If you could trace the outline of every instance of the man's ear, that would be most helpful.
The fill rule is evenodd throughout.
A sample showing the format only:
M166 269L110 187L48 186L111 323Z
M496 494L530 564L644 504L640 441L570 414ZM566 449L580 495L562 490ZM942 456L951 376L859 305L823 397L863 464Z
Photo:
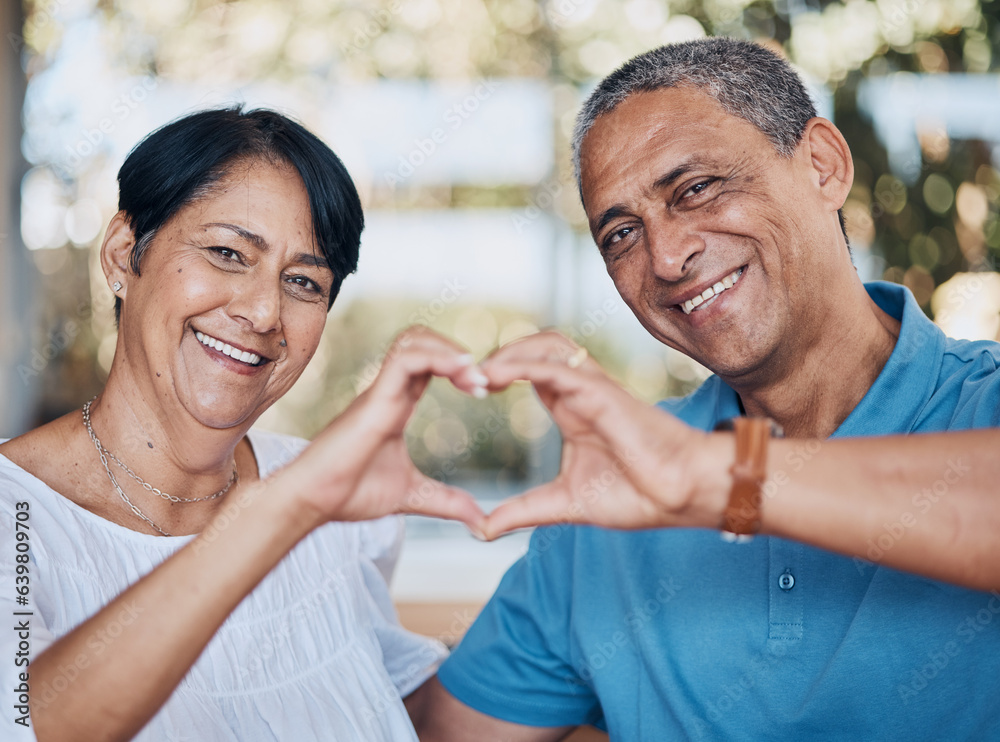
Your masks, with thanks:
M844 205L852 187L854 176L853 161L848 144L837 127L827 119L815 117L807 122L800 145L805 145L804 155L809 156L812 175L823 199L829 203L832 210L836 211Z
M135 243L134 234L126 219L124 212L119 211L112 219L106 231L100 254L102 267L109 285L115 295L121 298L125 297L128 285L128 279L133 275L129 267L131 254ZM119 288L114 288L117 283Z

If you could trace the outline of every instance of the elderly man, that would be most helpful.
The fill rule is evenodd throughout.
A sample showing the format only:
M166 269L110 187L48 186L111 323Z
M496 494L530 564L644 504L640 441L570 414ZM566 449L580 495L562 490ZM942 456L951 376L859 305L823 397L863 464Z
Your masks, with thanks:
M1000 520L987 473L997 473L981 434L838 441L843 438L992 427L1000 425L1000 345L946 339L903 287L861 283L851 261L840 211L852 184L853 166L847 143L833 124L818 117L799 79L786 63L760 46L723 38L663 47L634 59L602 82L580 113L573 147L590 228L619 292L651 335L708 366L715 374L690 396L649 409L632 399L566 339L549 332L508 346L482 364L494 390L521 378L531 380L565 435L559 478L501 507L491 517L491 534L530 523L554 523L536 530L527 555L513 566L458 650L407 703L423 739L555 740L577 725L594 722L621 740L713 739L983 739L1000 731L1000 601L996 535ZM706 432L733 418L736 434ZM648 530L606 530L569 522ZM789 440L770 440L780 424Z

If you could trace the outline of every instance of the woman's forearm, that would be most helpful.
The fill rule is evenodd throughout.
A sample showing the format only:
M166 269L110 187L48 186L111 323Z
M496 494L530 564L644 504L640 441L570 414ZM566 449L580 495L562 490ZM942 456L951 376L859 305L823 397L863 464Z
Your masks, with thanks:
M30 706L33 725L39 742L79 740L126 740L135 735L162 706L231 611L316 523L283 509L273 483L259 484L235 495L197 538L69 634L60 639L30 665L31 687L65 688L43 702L33 697ZM115 636L112 642L93 642L94 636ZM61 675L66 681L68 666L74 670L70 683L56 681Z
M770 443L767 479L763 489L763 531L805 542L860 559L983 590L1000 589L1000 452L1000 430L976 431L820 441L777 440Z

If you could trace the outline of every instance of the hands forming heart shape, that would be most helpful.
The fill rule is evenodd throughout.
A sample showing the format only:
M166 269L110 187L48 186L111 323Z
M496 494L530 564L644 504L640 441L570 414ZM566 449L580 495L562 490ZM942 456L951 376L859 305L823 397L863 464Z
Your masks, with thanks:
M585 523L625 529L673 526L716 527L729 490L725 475L733 456L731 446L633 398L568 338L554 332L540 333L506 345L478 364L463 348L425 328L415 326L396 338L374 383L325 429L283 475L308 508L325 520L365 520L393 513L414 513L463 521L475 535L488 540L520 527L557 523ZM432 376L447 378L459 389L480 398L503 390L516 380L530 381L562 432L563 444L560 471L555 479L503 502L487 517L469 493L421 474L413 463L405 446L404 429ZM701 471L719 471L718 481L708 481ZM706 456L713 458L713 466L697 466Z

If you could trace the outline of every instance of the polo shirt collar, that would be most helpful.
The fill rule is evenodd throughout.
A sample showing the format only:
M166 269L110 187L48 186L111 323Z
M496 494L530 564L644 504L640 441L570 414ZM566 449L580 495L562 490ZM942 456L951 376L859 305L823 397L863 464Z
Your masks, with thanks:
M851 437L883 434L888 430L904 433L911 430L932 394L939 374L946 336L922 311L909 289L894 283L876 281L864 284L868 294L881 309L901 323L899 337L887 363L864 397L831 437ZM739 400L735 391L715 376L718 381L715 422L741 414Z
M847 437L882 434L889 430L899 433L911 432L934 390L939 376L946 336L923 312L908 288L896 284L879 281L865 284L870 297L883 311L900 321L900 333L889 359L879 375L860 402L834 433L832 437Z

